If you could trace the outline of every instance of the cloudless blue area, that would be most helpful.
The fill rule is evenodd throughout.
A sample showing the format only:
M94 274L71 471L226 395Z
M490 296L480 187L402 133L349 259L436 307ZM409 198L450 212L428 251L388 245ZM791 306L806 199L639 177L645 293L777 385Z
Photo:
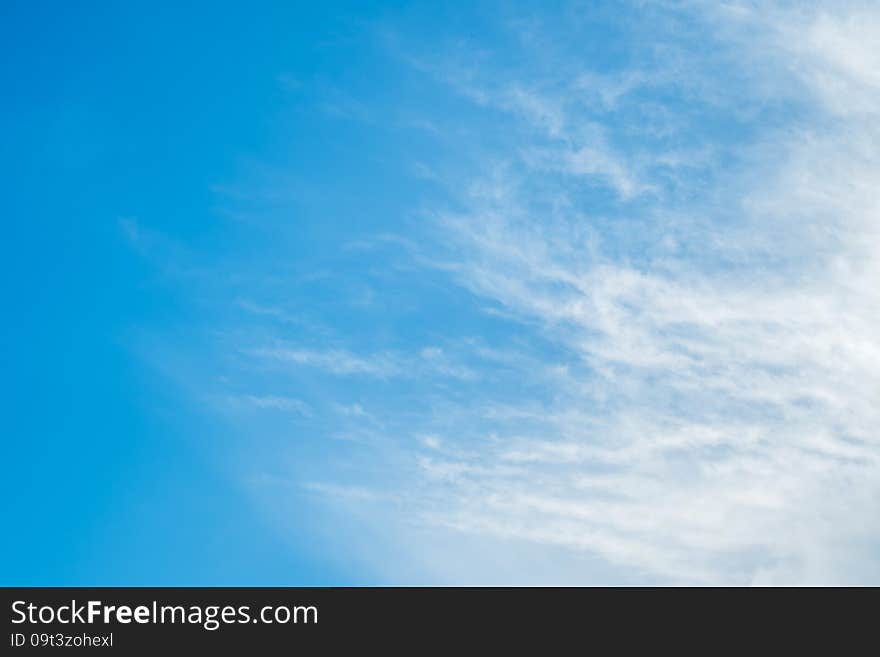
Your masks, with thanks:
M314 185L328 185L331 173L353 181L356 175L343 164L331 171L343 142L327 135L339 122L303 117L293 128L283 125L296 79L345 82L355 43L345 43L360 21L374 20L385 9L364 3L124 3L4 2L0 8L0 121L0 172L3 182L2 240L3 336L0 348L2 367L2 540L0 544L0 583L8 585L241 584L313 584L358 583L357 574L328 562L305 541L286 541L259 512L209 446L221 444L225 430L169 389L161 373L143 365L132 346L143 327L183 332L181 340L196 340L182 328L197 322L198 310L175 284L164 284L162 268L140 257L124 235L127 218L177 240L221 253L246 239L245 229L230 229L216 207L214 187L246 171L248 158L291 152L292 166L318 173ZM363 57L354 83L373 83Z

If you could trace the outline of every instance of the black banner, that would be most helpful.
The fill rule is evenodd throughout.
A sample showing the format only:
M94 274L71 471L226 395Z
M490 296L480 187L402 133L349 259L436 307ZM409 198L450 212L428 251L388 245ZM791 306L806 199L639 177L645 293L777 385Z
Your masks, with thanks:
M6 588L2 590L4 627L3 654L24 654L47 650L71 650L122 654L230 650L242 655L310 650L324 655L341 649L406 651L413 654L440 649L468 654L474 648L525 648L538 654L594 652L598 649L701 647L713 651L721 647L754 650L773 644L786 648L798 642L839 651L843 642L873 640L878 596L876 589L635 589L497 588Z

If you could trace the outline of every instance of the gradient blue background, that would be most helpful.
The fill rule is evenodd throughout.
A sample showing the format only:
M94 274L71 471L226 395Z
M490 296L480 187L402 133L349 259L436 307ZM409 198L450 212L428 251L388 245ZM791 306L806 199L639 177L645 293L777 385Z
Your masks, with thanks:
M160 374L140 364L130 343L141 325L182 332L181 340L194 340L185 327L198 323L198 309L130 248L119 221L126 217L146 218L152 228L223 253L244 238L259 252L261 238L228 226L213 206L212 185L236 175L249 154L283 153L308 171L348 139L327 119L300 117L289 126L290 97L284 93L283 75L371 84L370 59L356 56L357 42L327 46L339 31L356 33L356 23L382 11L365 3L268 3L256 8L252 3L119 3L3 2L0 8L0 81L2 85L0 163L3 191L2 285L6 311L2 323L3 539L0 543L0 582L7 585L146 584L311 584L358 583L358 574L327 561L303 539L301 549L281 538L229 476L215 446L223 441L223 429L169 392ZM327 185L330 169L316 174L316 186Z

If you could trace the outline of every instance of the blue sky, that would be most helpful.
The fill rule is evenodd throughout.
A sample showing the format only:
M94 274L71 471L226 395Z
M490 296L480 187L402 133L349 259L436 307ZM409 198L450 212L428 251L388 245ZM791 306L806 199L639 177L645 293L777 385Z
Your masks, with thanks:
M880 313L877 218L880 11L864 2L656 2L460 3L190 3L186 8L152 3L6 3L1 11L4 214L4 526L12 528L0 551L3 584L314 584L863 583L880 581L880 398Z

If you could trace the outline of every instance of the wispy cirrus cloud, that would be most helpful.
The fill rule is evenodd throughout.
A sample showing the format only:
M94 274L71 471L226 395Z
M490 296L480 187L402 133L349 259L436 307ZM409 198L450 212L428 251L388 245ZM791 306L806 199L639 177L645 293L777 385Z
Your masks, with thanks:
M686 3L671 11L673 20L692 21L707 30L696 42L678 40L675 33L658 34L653 46L676 54L655 64L663 74L650 82L648 72L577 73L567 86L555 78L497 84L517 71L485 71L492 84L480 87L478 69L444 77L476 104L506 113L520 127L506 149L487 156L484 176L471 180L456 197L459 210L433 212L447 242L436 262L476 296L498 306L529 335L556 348L533 359L530 346L507 353L508 362L525 366L494 373L505 380L541 381L545 395L487 387L467 401L447 399L444 422L432 414L415 419L432 443L399 448L411 458L413 483L405 491L409 519L466 534L588 553L662 581L710 583L829 583L875 581L880 575L880 434L880 266L877 261L880 172L875 115L880 106L877 68L880 12L863 3ZM736 116L730 134L705 134L714 155L690 160L689 113L702 102L707 116ZM671 119L662 139L651 124L642 131L628 123L645 99L634 90L649 83L652 103L685 115L683 124ZM712 65L726 64L714 82L702 74L676 79L678 61L698 58L701 46L713 51ZM581 194L585 176L615 195L598 213ZM698 173L673 183L662 172L672 155ZM583 91L600 101L600 112L584 102ZM674 193L690 179L694 194ZM550 98L531 90L555 88ZM721 87L735 79L735 93ZM768 80L778 83L768 97Z
M880 9L862 2L741 2L575 3L555 13L538 6L529 20L499 21L500 42L467 40L395 46L415 73L440 88L444 105L409 123L443 145L443 158L419 151L414 169L435 191L398 230L345 236L323 289L286 296L285 279L235 293L247 327L224 333L230 388L262 391L233 397L248 412L290 412L308 418L308 436L343 438L331 453L312 446L297 453L295 485L383 536L360 543L358 556L387 581L477 583L860 583L880 581L880 260L880 131L875 120L880 109ZM370 303L338 293L369 270Z

